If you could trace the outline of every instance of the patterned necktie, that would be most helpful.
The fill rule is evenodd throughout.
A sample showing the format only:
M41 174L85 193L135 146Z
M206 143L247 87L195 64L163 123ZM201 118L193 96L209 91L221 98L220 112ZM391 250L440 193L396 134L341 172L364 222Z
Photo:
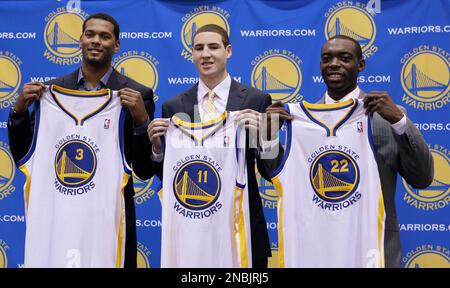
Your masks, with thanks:
M204 109L203 121L209 121L215 119L219 116L219 114L214 104L214 99L217 95L211 90L205 96L206 98L203 103L203 111Z

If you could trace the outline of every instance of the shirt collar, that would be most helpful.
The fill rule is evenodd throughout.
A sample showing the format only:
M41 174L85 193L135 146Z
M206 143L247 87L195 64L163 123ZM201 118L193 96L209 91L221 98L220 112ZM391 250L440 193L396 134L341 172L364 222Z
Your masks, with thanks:
M339 102L339 103L342 102L346 101L350 99L355 99L359 98L360 93L360 89L358 85L355 89L346 95L341 99L338 101L336 101L329 96L328 92L325 93L325 104L327 104Z
M108 70L103 76L100 80L99 85L93 90L99 90L97 89L105 88L109 79L111 75L113 70L112 65ZM78 75L77 84L79 86L83 86L85 89L86 87L84 77L82 72L82 68L80 67Z
M231 85L231 78L229 74L228 74L226 78L220 83L211 90L214 91L218 98L223 99L227 99L228 97ZM200 78L198 88L198 95L199 99L197 100L202 100L202 99L210 90L202 80Z

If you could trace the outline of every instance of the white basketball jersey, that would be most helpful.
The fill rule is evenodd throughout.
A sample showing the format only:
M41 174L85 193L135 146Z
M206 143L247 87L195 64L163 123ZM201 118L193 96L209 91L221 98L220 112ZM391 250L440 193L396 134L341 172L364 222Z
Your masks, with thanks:
M26 174L25 192L26 220L25 267L122 267L124 258L125 222L123 189L131 172L124 159L123 152L123 139L124 111L116 92L108 89L92 92L71 90L50 85L36 105L36 120L32 145L27 155L19 162L20 170Z
M162 232L161 267L251 267L251 253L250 230L245 153L245 129L239 129L236 120L236 112L224 112L219 119L201 123L191 123L182 121L175 116L171 118L169 127L165 136L165 142L163 188L160 197L162 204Z
M284 160L273 176L273 182L279 194L278 215L279 227L278 227L280 267L384 267L384 233L385 213L380 181L372 141L370 118L366 116L362 101L352 99L343 103L331 104L311 104L304 101L296 104L287 104L286 108L294 116L294 120L286 122L286 146Z

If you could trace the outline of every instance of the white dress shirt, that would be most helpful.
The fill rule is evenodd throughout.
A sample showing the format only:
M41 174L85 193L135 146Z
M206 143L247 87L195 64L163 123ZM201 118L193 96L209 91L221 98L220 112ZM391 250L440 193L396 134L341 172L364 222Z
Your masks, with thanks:
M214 105L216 109L219 114L223 113L225 111L231 85L231 78L229 73L226 78L220 83L211 90L217 95L214 98ZM204 102L207 98L206 94L210 91L210 90L200 78L197 93L197 98L198 108L201 119L203 119L204 111L203 106L204 108Z
M336 101L329 96L327 91L325 94L325 104L335 103L344 102L350 99L356 99L359 97L360 93L360 88L357 86L355 89L341 99L337 101ZM402 119L397 122L393 124L391 124L391 126L396 134L400 135L404 134L407 128L407 120L406 115L403 115Z

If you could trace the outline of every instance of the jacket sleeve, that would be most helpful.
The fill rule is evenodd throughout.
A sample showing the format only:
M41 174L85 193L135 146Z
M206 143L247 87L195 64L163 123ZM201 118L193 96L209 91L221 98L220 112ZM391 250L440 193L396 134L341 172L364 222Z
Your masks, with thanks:
M429 186L433 180L434 174L434 163L429 149L422 135L415 125L411 121L410 119L407 119L407 128L404 134L398 135L394 133L394 137L399 149L399 173L406 181L410 185L414 188L425 188Z
M135 124L130 114L129 121L131 123L126 123L131 129L129 137L132 139L131 162L133 170L137 177L144 180L150 179L155 173L155 167L150 159L151 149L151 143L146 132L139 135L137 135L134 132ZM150 89L146 89L143 94L145 108L149 117L149 124L153 119L155 109L155 105L153 101L153 91ZM127 135L124 137L128 138Z
M28 111L24 116L20 117L14 117L11 112L9 115L7 127L8 129L8 135L10 148L13 158L16 163L24 158L30 148L32 141L34 133L35 114L33 110L30 115Z

